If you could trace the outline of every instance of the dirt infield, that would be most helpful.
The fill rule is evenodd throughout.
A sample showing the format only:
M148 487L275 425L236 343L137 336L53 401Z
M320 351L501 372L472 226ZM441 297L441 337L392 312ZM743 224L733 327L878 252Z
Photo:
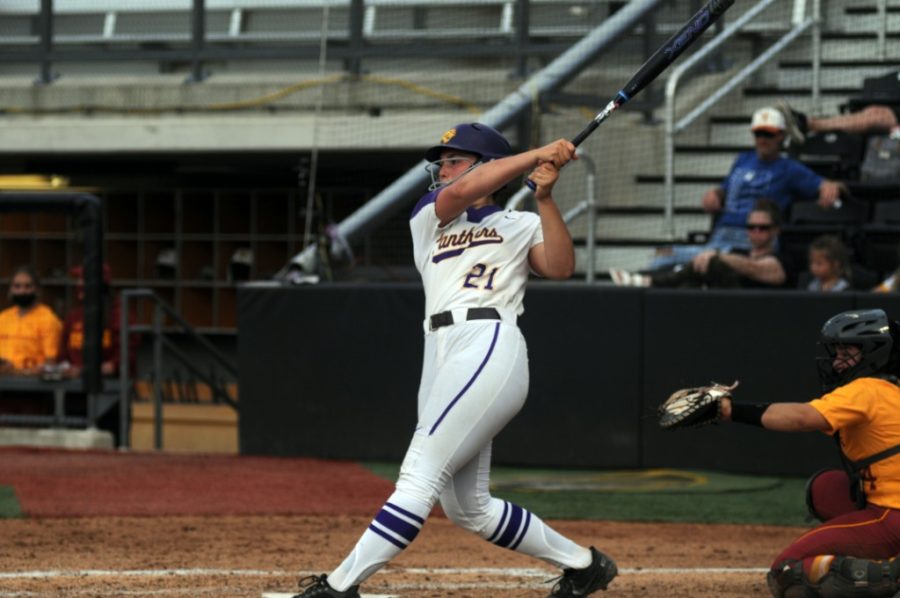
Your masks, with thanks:
M175 596L258 597L264 592L289 592L295 588L298 575L328 571L350 549L390 490L391 484L352 464L300 459L269 459L0 450L0 485L15 486L27 518L0 520L0 596ZM605 596L767 596L762 572L776 552L803 530L779 527L556 521L553 526L582 543L595 545L615 557L623 571ZM536 560L498 548L461 531L439 515L429 520L414 545L364 586L366 593L424 597L546 597L554 571ZM197 511L188 515L188 504Z

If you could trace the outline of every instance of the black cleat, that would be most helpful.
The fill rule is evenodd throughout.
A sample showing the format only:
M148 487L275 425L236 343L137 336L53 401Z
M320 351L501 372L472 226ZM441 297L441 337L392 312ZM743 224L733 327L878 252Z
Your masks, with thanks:
M808 133L808 126L807 117L804 113L794 110L786 101L777 101L776 108L784 115L787 134L794 143L801 146L805 141L806 136Z
M353 586L344 591L339 591L332 588L328 583L326 573L319 576L310 576L303 578L299 581L299 587L303 591L292 598L320 597L325 598L361 598L358 590L359 586Z
M565 569L562 576L557 582L548 598L571 598L587 596L598 590L605 590L610 582L614 579L618 572L616 564L611 558L591 547L592 561L588 567L581 569Z

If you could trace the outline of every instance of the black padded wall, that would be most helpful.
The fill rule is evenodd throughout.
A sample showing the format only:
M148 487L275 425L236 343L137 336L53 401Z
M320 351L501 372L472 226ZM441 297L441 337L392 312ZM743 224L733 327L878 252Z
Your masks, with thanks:
M633 468L639 465L639 430L635 424L640 414L640 333L634 327L640 325L642 293L634 288L615 293L598 293L596 288L580 284L545 284L529 287L520 326L528 343L531 378L528 401L518 416L495 441L496 462L579 467L610 467Z
M643 376L645 382L644 407L648 413L674 389L706 384L713 380L722 383L741 382L735 393L735 400L753 402L807 401L821 394L815 363L819 330L826 319L835 313L853 308L853 294L815 294L798 291L763 291L739 293L723 291L688 292L660 290L646 293ZM644 465L650 467L697 467L765 474L779 473L804 475L826 466L839 464L834 443L828 436L819 433L797 434L777 433L741 425L722 425L700 430L662 432L652 418L643 420L644 448Z
M699 430L664 433L655 425L655 407L678 387L739 380L737 401L807 401L821 394L815 366L819 328L829 316L849 308L880 306L900 317L900 297L862 293L816 294L798 291L743 292L629 289L571 283L532 283L528 290L520 325L529 345L530 391L525 407L494 442L494 457L497 464L606 468L674 467L707 468L746 473L804 475L838 463L833 441L823 433L785 434L737 425L722 425ZM296 455L367 460L400 460L414 428L423 339L423 293L414 283L285 287L247 286L240 288L238 348L241 394L240 430L242 451L248 454Z
M238 345L241 396L240 437L242 452L249 454L306 455L335 458L395 459L402 456L415 423L415 401L422 351L421 325L424 301L421 288L413 285L323 285L306 287L242 288L239 292L239 322Z

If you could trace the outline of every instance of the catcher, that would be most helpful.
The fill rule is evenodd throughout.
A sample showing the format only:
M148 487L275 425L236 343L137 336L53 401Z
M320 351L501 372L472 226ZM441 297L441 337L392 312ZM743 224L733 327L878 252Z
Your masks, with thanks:
M766 578L772 596L790 598L823 597L900 597L900 547L900 380L900 324L890 320L882 309L845 311L830 318L822 327L820 343L828 354L816 360L825 395L806 403L783 403L761 404L732 402L731 394L737 385L718 385L677 391L660 408L660 426L673 429L730 421L785 432L820 431L835 437L845 470L828 470L815 474L807 485L807 504L811 514L824 523L799 537L776 557Z

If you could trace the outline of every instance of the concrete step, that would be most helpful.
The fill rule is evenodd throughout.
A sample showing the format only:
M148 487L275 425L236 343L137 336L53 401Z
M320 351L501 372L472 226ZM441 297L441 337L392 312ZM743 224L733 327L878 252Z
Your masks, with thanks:
M95 428L81 429L6 427L0 429L0 446L27 446L90 449L114 449L114 436L109 432Z
M595 251L595 276L603 281L608 275L608 271L612 268L636 271L646 269L655 255L656 247L651 245L641 246L632 245L626 246L596 246ZM576 263L575 268L576 274L583 276L587 270L587 249L582 245L575 248Z
M627 241L637 240L657 243L673 239L686 239L689 233L708 231L711 224L711 217L707 214L674 214L674 237L666 230L664 217L661 209L658 214L604 214L598 217L595 230L597 239L605 242L618 240ZM573 225L572 230L573 236L582 236L584 232L584 226Z
M876 34L872 33L865 35L849 35L840 31L830 31L826 30L823 34L821 49L823 60L871 60L876 54L878 46ZM804 36L794 41L778 58L791 58L809 60L812 55L812 41L811 36ZM888 38L887 43L887 56L894 57L900 55L900 39Z
M684 208L690 208L695 209L700 207L702 195L715 183L698 182L694 183L682 183L674 185L674 205L675 209ZM638 192L632 197L627 198L632 206L636 204L661 207L665 205L665 189L663 183L643 183L638 185ZM611 202L605 205L616 205Z
M846 16L841 26L844 31L853 32L876 32L881 26L881 21L877 13L871 13L867 14L855 14ZM900 28L900 14L890 11L886 16L886 31L897 32Z
M900 68L900 62L893 60L880 65L869 62L853 65L852 63L836 64L823 63L820 74L821 78L820 83L823 87L862 87L864 79L871 77L878 77ZM812 85L813 75L810 62L804 62L782 61L777 71L776 85L787 88L796 87L807 87Z
M674 161L675 176L703 174L722 178L729 172L737 153L731 150L725 151L712 151L701 153L693 153L677 152ZM663 175L665 165L661 163L649 165L653 170L647 169L643 174L656 175Z

